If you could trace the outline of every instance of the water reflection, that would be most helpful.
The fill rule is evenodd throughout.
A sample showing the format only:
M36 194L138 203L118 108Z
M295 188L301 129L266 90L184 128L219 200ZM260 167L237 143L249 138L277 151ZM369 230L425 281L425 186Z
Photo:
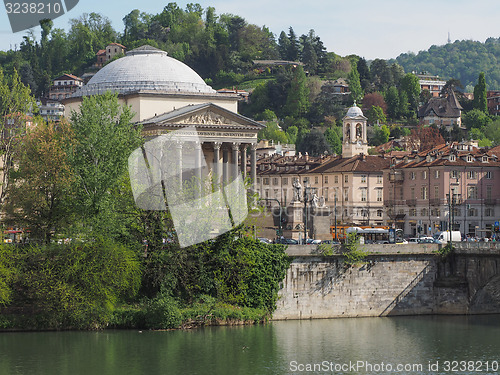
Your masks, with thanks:
M243 374L254 374L333 373L326 371L295 371L293 364L314 364L326 362L334 364L362 361L374 364L422 364L423 371L410 371L402 373L414 374L445 373L428 371L428 365L437 361L498 361L498 338L500 334L500 316L438 316L424 317L369 318L274 322L264 326L226 327L211 327L189 331L146 332L130 331L12 333L0 333L0 374L42 375L65 374L147 375L162 374ZM389 373L373 371L369 372L357 371L358 373ZM356 373L351 371L338 371L334 373Z

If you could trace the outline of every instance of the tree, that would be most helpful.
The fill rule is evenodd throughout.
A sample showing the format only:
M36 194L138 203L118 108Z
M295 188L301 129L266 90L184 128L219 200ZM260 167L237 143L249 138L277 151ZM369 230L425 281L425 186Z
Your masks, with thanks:
M438 127L432 126L420 126L415 129L412 129L409 141L412 150L415 149L421 151L423 151L445 143L444 139L437 128Z
M483 111L476 108L468 112L463 115L463 122L467 129L470 130L473 128L477 128L481 129L491 123L491 118Z
M72 133L68 123L62 120L59 124L45 123L42 119L38 119L37 123L26 131L17 145L19 149L16 155L15 171L11 173L12 182L9 186L6 199L7 222L12 224L30 229L30 238L39 240L47 244L50 243L53 233L59 233L62 225L69 219L69 211L68 207L72 197L73 175L69 165L66 149L72 142Z
M349 74L348 79L350 93L350 97L352 102L360 102L363 96L363 90L360 83L360 77L357 68L357 64L353 64L351 71Z
M106 226L117 215L111 193L113 189L117 189L122 177L127 169L127 161L131 152L141 144L140 128L132 125L130 121L133 115L128 106L120 106L116 94L108 93L98 96L84 97L80 107L80 112L71 112L71 122L75 139L70 155L71 166L75 174L75 211L84 221L91 220L95 226Z
M277 123L273 121L266 122L266 128L259 131L258 135L258 139L260 140L264 139L278 143L278 142L284 144L290 143L289 139L286 133L279 128Z
M331 153L331 148L329 144L326 140L324 135L318 130L315 129L305 135L299 144L298 151L302 152L303 154L307 152L310 156L318 156L327 153Z
M385 101L384 97L381 93L377 92L373 92L371 93L365 94L364 98L363 99L363 106L362 108L363 112L367 111L373 106L377 106L381 108L385 114L387 111L387 105Z
M34 99L31 95L30 89L22 83L15 69L10 79L6 79L3 74L3 70L0 67L0 162L3 167L0 184L0 204L3 203L9 182L9 176L13 163L17 143L19 135L24 133L26 129L26 123L29 119L28 114L36 109L36 104Z
M474 109L477 109L485 113L488 113L487 102L487 90L484 72L480 72L478 79L478 83L474 86L474 101L473 103Z
M372 106L366 113L366 115L368 119L368 123L371 124L377 124L382 123L380 124L385 124L387 120L385 115L381 107L376 106Z
M389 139L390 131L387 125L375 125L374 130L372 141L372 145L377 146L387 143Z
M326 140L330 146L332 150L332 152L338 155L342 154L342 142L340 138L339 137L338 132L335 128L331 127L327 129L326 130L324 134Z
M385 94L385 101L387 104L387 112L389 116L391 119L395 119L398 117L400 104L399 97L399 93L396 87L394 86L390 86L392 87L389 87Z
M303 69L300 65L295 68L293 72L293 76L291 82L291 86L287 98L284 110L287 115L294 117L298 117L302 116L306 113L310 106L309 97L309 91L306 82L307 78Z
M419 101L420 89L420 85L418 77L412 73L408 73L402 78L401 83L401 89L405 92L408 99L410 113L411 117L416 117Z

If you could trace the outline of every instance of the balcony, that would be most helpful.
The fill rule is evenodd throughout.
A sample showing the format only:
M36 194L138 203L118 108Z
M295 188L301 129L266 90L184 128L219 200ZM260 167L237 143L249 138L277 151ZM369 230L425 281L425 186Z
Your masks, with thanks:
M485 199L484 200L484 204L487 205L496 205L496 199L494 198L487 198Z
M405 200L401 200L387 199L389 200L384 200L384 206L389 207L404 205L406 204L406 202Z
M389 181L392 183L402 183L404 180L404 175L402 171L391 171L389 174Z
M439 198L433 198L429 200L430 205L435 206L439 206L441 203L441 199Z
M417 200L418 199L413 198L415 199L407 199L406 201L406 205L411 206L416 206Z

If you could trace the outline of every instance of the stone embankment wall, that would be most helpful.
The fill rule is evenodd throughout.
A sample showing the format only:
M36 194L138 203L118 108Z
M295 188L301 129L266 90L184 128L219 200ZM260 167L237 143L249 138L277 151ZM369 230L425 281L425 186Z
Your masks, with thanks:
M369 316L480 313L500 312L500 249L490 245L486 248L460 246L454 255L443 260L433 253L440 245L431 244L427 245L370 245L370 254L363 264L350 267L346 266L341 255L320 256L316 246L290 246L287 251L294 258L285 278L273 319L298 319Z

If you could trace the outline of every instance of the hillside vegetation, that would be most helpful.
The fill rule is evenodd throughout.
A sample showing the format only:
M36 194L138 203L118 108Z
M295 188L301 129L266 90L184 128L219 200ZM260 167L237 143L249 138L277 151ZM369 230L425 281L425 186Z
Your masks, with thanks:
M426 51L421 51L417 54L411 53L402 54L393 61L402 66L406 72L419 72L426 71L433 75L438 75L446 80L454 78L460 80L464 87L475 85L478 76L480 72L485 72L488 90L500 90L500 38L488 38L484 43L476 41L467 40L457 41L441 46L432 46Z

